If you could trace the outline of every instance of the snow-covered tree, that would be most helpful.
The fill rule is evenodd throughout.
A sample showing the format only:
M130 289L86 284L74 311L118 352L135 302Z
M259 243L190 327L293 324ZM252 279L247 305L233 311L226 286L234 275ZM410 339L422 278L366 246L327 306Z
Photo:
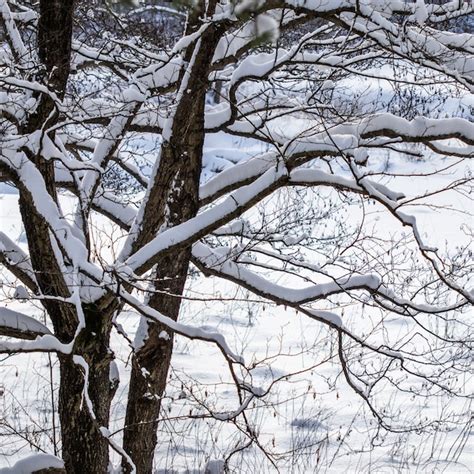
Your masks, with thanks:
M465 377L469 374L472 327L466 311L473 300L468 281L471 268L469 243L440 247L417 210L440 213L455 195L468 195L470 174L466 164L473 154L474 37L468 33L444 31L437 26L474 13L471 1L314 0L192 1L178 7L156 4L121 7L99 2L0 0L0 171L2 180L17 189L26 242L23 246L6 230L0 233L0 260L6 297L0 311L0 353L41 352L56 353L60 364L59 414L61 425L62 456L67 473L107 473L111 449L119 453L125 472L151 473L160 409L166 386L175 336L204 341L219 348L235 386L237 404L232 411L208 414L218 420L245 424L250 445L259 441L245 412L252 402L266 396L268 389L252 385L252 365L216 331L181 323L178 318L189 271L231 282L268 305L283 305L329 328L335 340L334 353L346 382L366 403L379 429L405 431L436 427L442 420L414 420L412 426L403 425L377 401L381 390L388 385L412 396L469 398ZM121 445L109 430L110 409L119 383L109 339L114 328L130 343L132 365ZM47 315L47 322L9 308L9 299L41 303ZM132 310L142 319L134 341L117 321L123 310ZM245 149L212 150L204 154L208 142L242 138ZM386 319L398 315L406 321L402 329L391 332ZM405 174L410 180L409 192L402 193L394 183ZM397 165L403 161L424 163L417 173ZM370 312L370 324L359 322L365 311Z

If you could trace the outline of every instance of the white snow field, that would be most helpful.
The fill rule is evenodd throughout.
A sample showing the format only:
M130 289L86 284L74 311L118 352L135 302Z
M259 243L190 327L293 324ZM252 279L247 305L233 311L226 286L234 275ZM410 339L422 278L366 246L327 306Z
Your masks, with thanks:
M258 431L261 445L281 454L282 463L274 467L257 448L244 451L234 472L300 472L421 473L430 472L473 473L474 446L466 440L472 434L469 423L456 417L465 411L467 401L445 396L426 397L422 405L387 385L380 389L377 398L379 406L395 412L400 427L416 418L451 420L443 429L433 429L425 433L377 433L376 424L365 403L342 379L340 365L335 355L335 341L328 328L291 309L259 301L244 290L215 279L190 276L188 280L185 303L180 321L223 334L232 350L255 364L252 384L270 392L265 398L252 401L248 414ZM187 340L177 336L169 384L162 410L155 464L158 472L196 473L219 468L221 462L240 438L239 428L225 422L226 414L239 406L224 360L217 349L208 343ZM33 451L53 453L58 421L53 415L53 407L57 400L57 364L54 356L36 353L4 357L0 369L0 466L5 466L1 473L29 472L27 460L13 464ZM407 196L433 191L468 175L473 171L432 154L420 160L399 155L387 163L384 156L370 157L372 169L406 176L381 178L380 182ZM472 210L470 196L453 190L429 199L431 207L412 206L426 245L444 247L447 241L450 248L469 243L471 236L462 231L472 221L468 214ZM127 340L114 330L112 345L117 357L117 367L122 381L113 404L110 431L115 442L120 443L127 391L129 348ZM206 142L206 173L213 176L212 167L224 163L223 169L232 165L221 157L230 154L238 162L257 150L251 141L218 134ZM372 326L375 309L367 307L362 314L348 305L344 313L344 324L356 323L360 333L373 331L381 340L413 330L406 318L391 313L385 318L383 335ZM22 248L25 243L17 204L18 196L12 188L2 184L0 203L0 228ZM364 214L377 237L397 240L404 231L393 224L393 219L375 205ZM98 215L93 219L97 245L119 246L120 232ZM22 301L21 292L6 308L32 316L41 321L43 317L39 304ZM124 311L117 321L133 342L140 318L132 311ZM344 219L355 225L362 216L361 203L357 201L347 207ZM413 174L426 174L453 163L444 174L415 179L417 188L413 189ZM18 289L5 270L1 277L12 281L12 285L4 284L1 291L10 298ZM465 394L473 391L473 380L463 373ZM325 200L338 199L336 191L318 191ZM73 199L65 193L60 199L66 208L73 209ZM214 419L199 417L208 413L201 400L214 410ZM277 284L292 286L292 277L282 276ZM267 206L278 205L279 196L269 199ZM327 310L343 302L335 300L327 303ZM258 223L259 216L255 212L247 218ZM321 196L307 195L320 205ZM306 291L298 285L293 291ZM221 412L223 421L217 421Z
M226 101L206 103L204 151L197 216L173 223L170 217L179 171L166 185L162 221L137 248L150 189L144 190L158 168L157 151L174 139L174 114L188 90L188 82L208 23L176 43L169 55L151 53L142 63L127 52L124 70L113 81L96 62L89 77L78 68L92 54L85 44L74 43L74 81L87 92L68 106L76 118L58 128L58 147L47 134L19 132L0 142L0 158L15 168L54 239L51 252L63 264L65 285L71 295L61 301L75 306L78 324L72 343L61 343L38 298L0 264L0 325L10 331L39 335L33 340L0 336L0 474L28 474L40 469L63 468L58 410L59 364L55 351L70 354L85 323L83 307L114 289L112 309L125 305L114 319L110 347L116 357L110 368L110 382L121 380L112 403L109 427L97 426L110 443L110 474L121 474L122 446L132 355L142 347L148 334L146 316L167 326L156 339L175 339L168 384L162 400L154 462L155 474L346 473L375 474L474 473L472 310L467 304L473 298L473 188L474 98L464 77L472 77L474 44L462 35L438 32L435 41L470 54L462 60L452 53L429 70L409 65L407 47L416 44L427 57L438 58L438 43L422 40L428 17L438 8L421 0L395 3L408 11L405 43L389 42L400 33L389 22L395 5L385 0L361 0L354 15L351 1L287 0L286 6L312 8L320 14L340 6L339 20L353 23L353 29L380 47L373 59L371 46L354 46L338 35L339 51L302 33L299 45L252 52L232 64L232 55L253 38L244 28L260 28L260 34L276 31L274 18L265 12L220 40L208 66L213 82L222 81L229 92L235 84L240 117L224 127L234 111ZM153 260L162 250L191 247L191 264L178 322L148 307ZM17 191L6 182L0 182L0 250L21 268L27 245ZM61 189L57 207L32 160L23 159L24 148L55 162L56 179L65 190L77 186L77 195ZM39 82L24 87L20 79L2 74L6 86L26 91L17 110L0 94L0 105L16 120L27 108L29 95L46 94ZM82 405L96 422L88 390L89 366L81 355L72 356L84 375ZM103 170L119 155L130 175L103 179ZM0 0L5 25L14 26L7 2ZM73 144L87 158L76 160L66 146ZM24 45L13 28L12 52ZM223 2L215 22L223 20L229 2ZM155 128L153 132L127 132L133 126ZM311 157L291 167L287 162L298 156ZM459 2L459 16L471 7ZM183 51L196 43L187 61ZM140 51L131 41L125 51ZM262 106L274 99L275 109ZM314 103L314 88L322 99ZM175 81L180 89L169 94ZM367 12L375 12L375 24Z

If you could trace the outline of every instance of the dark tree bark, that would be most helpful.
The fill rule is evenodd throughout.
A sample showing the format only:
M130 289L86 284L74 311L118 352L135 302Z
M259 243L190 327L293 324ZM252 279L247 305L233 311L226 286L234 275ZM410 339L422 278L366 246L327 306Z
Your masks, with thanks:
M124 441L124 449L129 453L137 468L137 473L152 473L153 454L156 443L157 420L161 403L161 397L165 389L173 345L173 334L165 327L159 324L149 323L148 337L144 344L133 357L130 385L125 424ZM198 209L198 190L202 156L203 132L202 113L204 105L204 93L199 97L194 96L193 106L185 115L184 110L175 115L175 123L174 128L189 131L181 142L173 140L162 150L157 182L155 199L150 199L148 208L151 214L155 208L155 217L145 220L147 227L152 219L156 221L155 230L164 224L170 227L178 224L194 216ZM160 259L155 267L155 282L154 287L156 291L150 299L150 306L171 318L177 319L189 265L190 249L188 248ZM140 246L152 239L156 232L151 230L136 243ZM158 336L164 329L169 333L170 339L166 340ZM150 374L145 378L141 369L145 369ZM155 397L149 397L150 392Z
M83 395L85 376L83 369L73 361L73 355L60 355L60 384L58 408L61 425L62 453L67 473L107 473L109 458L107 439L100 433L99 428L108 426L110 406L115 387L109 379L110 363L113 357L108 347L113 307L101 308L97 306L84 309L86 327L81 332L75 342L73 353L83 357L89 367L88 394L92 403L95 418L91 415ZM38 54L43 66L35 79L44 84L60 98L64 97L70 70L70 66L74 0L41 0L38 24ZM56 242L52 241L48 225L37 210L32 197L27 188L20 184L20 209L30 252L32 266L42 295L69 297L70 294L55 252ZM53 324L55 334L61 342L67 343L73 339L79 322L74 305L46 299L42 302ZM49 95L38 95L39 105L22 129L22 133L27 134L53 125L58 117L56 105ZM33 155L26 150L27 157L33 161L42 174L47 189L52 198L57 201L53 162L44 158L41 154Z
M152 473L154 451L157 440L158 417L161 405L161 399L166 387L167 379L173 348L173 335L169 328L160 324L149 324L148 338L143 346L133 358L125 423L124 442L124 449L128 452L137 468L137 473ZM181 302L180 296L171 296L171 294L181 295L185 284L189 262L189 251L187 250L175 256L162 259L157 266L156 279L155 289L169 294L155 293L150 300L150 305L162 313L176 320L178 316ZM163 330L169 335L169 340L160 336ZM148 375L144 377L142 369L146 369ZM129 468L124 465L125 470Z
M85 375L82 368L74 362L71 356L60 356L60 377L59 410L62 432L63 458L68 474L73 473L81 474L85 472L98 473L107 473L109 461L109 446L107 440L100 431L100 427L108 427L111 402L116 389L116 383L110 380L110 366L113 356L109 348L110 326L110 318L99 313L96 308L86 308L84 312L86 327L79 335L75 344L74 353L83 357L88 365L88 374L87 393L91 400L95 419L91 415L83 393L85 385Z
M207 78L214 50L221 33L213 25L201 36L201 46L195 57L187 87L175 113L170 141L162 146L158 173L144 215L145 226L134 245L139 248L151 240L163 225L170 227L177 225L195 216L199 208L199 185L204 139L204 115L205 97L208 86ZM139 474L150 474L152 470L154 451L157 439L158 420L162 396L166 387L173 346L173 333L161 324L149 323L148 336L143 345L133 356L132 369L126 415L123 447L131 457ZM150 300L150 306L174 320L178 318L182 296L190 262L191 248L186 248L160 259L155 266L155 292ZM189 28L196 27L199 16L197 12L191 19ZM193 51L193 46L187 50L186 59L190 61ZM169 339L159 338L161 331L167 331ZM128 466L123 462L123 467L127 472Z
M108 468L109 460L109 446L107 440L98 429L102 426L108 427L110 404L113 392L113 387L109 381L109 371L110 359L101 361L96 358L101 352L95 343L95 357L87 357L89 369L88 394L91 400L96 420L92 418L83 395L84 381L84 375L79 365L75 364L70 356L60 358L60 387L58 404L61 424L62 456L68 474L81 474L85 472L105 474Z
M116 388L109 378L110 366L113 356L109 348L112 315L120 308L120 301L115 296L108 295L91 307L84 308L85 326L75 341L73 354L83 357L88 366L87 394L92 403L93 417L84 397L85 375L83 368L75 362L72 355L60 355L60 387L58 407L61 424L62 455L67 473L107 473L109 460L107 439L100 433L100 427L108 427L111 402ZM194 59L188 83L175 112L170 140L162 145L159 168L144 215L144 225L134 244L134 251L139 249L153 238L162 226L172 227L195 216L199 207L198 195L204 137L204 116L205 96L208 89L207 77L214 50L222 32L212 24L201 37L201 45ZM158 416L167 379L173 346L173 334L163 325L150 323L147 340L133 357L124 435L124 448L136 465L138 473L151 473L157 437ZM61 98L65 95L70 68L72 27L74 0L41 0L38 27L38 52L44 68L39 71L36 79L46 85ZM69 297L69 291L55 254L57 243L52 241L47 224L36 209L32 198L27 189L20 186L20 209L22 214L33 266L40 290L45 295ZM185 248L160 259L155 266L155 292L151 297L150 306L173 319L177 319L190 261L190 248ZM53 300L45 300L44 305L52 321L56 335L63 342L70 342L75 334L79 319L72 305ZM25 134L53 125L58 117L54 101L48 95L41 95L39 105L23 128ZM57 202L53 163L40 155L28 156L41 172L51 197ZM199 26L203 3L190 17L188 33ZM185 60L190 61L194 48L193 44L186 53ZM168 332L169 339L159 337L162 331ZM209 15L214 7L212 2L207 5ZM124 470L130 470L128 464L124 462ZM145 378L142 368L149 374Z
M74 0L40 0L40 15L38 23L38 51L41 62L46 68L46 72L48 75L48 82L62 97L65 91L65 87L70 71L71 46L73 22Z

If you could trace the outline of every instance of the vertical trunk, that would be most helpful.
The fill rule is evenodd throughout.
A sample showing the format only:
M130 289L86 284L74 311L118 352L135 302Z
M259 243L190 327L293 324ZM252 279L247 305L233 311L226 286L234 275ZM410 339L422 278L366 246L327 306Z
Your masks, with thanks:
M159 169L144 214L144 226L135 244L135 250L152 239L161 228L175 226L195 216L199 207L199 182L202 164L202 155L204 140L204 110L208 71L220 33L211 25L201 37L201 48L196 52L185 91L175 112L170 140L162 146ZM157 439L158 418L161 404L161 398L165 390L173 346L173 333L161 324L149 323L147 338L132 359L132 369L126 415L123 447L135 463L138 474L150 474L152 470L154 451ZM189 265L190 247L158 260L155 270L155 292L148 303L167 317L177 319ZM189 62L193 51L190 47L186 55ZM199 16L196 12L196 17L191 23L198 21ZM129 466L123 465L126 473ZM208 8L213 8L209 2Z
M124 440L124 448L136 465L138 474L151 473L156 439L157 421L161 403L161 397L165 389L173 345L173 334L167 327L156 323L148 323L148 333L145 341L132 358L132 367L125 423ZM198 207L198 197L199 177L202 149L202 134L194 136L186 148L173 146L169 146L163 149L160 164L160 183L165 176L167 185L160 188L170 191L163 202L167 203L163 210L164 214L162 225L172 226L191 218L196 214ZM188 248L158 260L154 273L154 292L150 298L149 305L172 319L177 319L189 265L190 249ZM122 465L127 472L128 466ZM168 336L163 337L163 330Z
M45 71L49 76L46 80L62 98L65 91L65 87L70 71L70 64L73 20L74 0L40 0L40 16L38 22L38 52L42 63L45 67Z
M73 353L82 356L88 365L88 379L86 384L84 369L73 361L72 356L59 356L60 368L59 411L61 424L62 442L62 456L68 474L96 473L101 474L107 472L109 461L109 444L100 431L100 427L108 427L111 402L116 388L116 383L110 379L110 366L113 356L109 348L110 324L109 313L100 313L96 308L85 308L86 328L79 334ZM92 403L93 417L86 402L84 392L85 388Z
M108 467L109 457L107 440L103 437L98 428L102 426L108 426L108 415L111 399L110 395L111 389L109 381L109 363L95 364L89 363L89 387L88 392L91 399L97 420L93 420L90 414L86 403L82 396L84 384L84 375L80 367L73 362L71 357L60 357L60 376L59 407L62 441L62 455L67 474L81 474L85 472L91 473L106 474Z
M88 394L91 400L96 420L92 417L83 398L84 378L83 368L74 363L72 356L60 355L60 385L58 409L61 425L62 455L68 473L86 473L102 474L107 472L109 459L107 440L100 434L99 427L108 425L110 405L114 390L109 380L109 370L112 357L108 348L110 329L110 312L98 311L94 308L84 308L86 326L77 339L73 353L83 356L89 367ZM74 0L40 0L40 11L38 23L38 56L42 64L34 79L44 84L61 98L65 95L70 69ZM25 187L20 186L20 209L25 227L32 264L40 291L46 295L69 297L69 290L62 273L61 264L57 260L57 244L53 241L47 224L37 211L31 195ZM53 323L55 334L62 342L69 342L74 336L79 321L74 306L51 299L45 299L44 304ZM54 124L58 117L55 102L47 95L41 94L38 106L19 132L29 134ZM28 154L29 158L41 173L48 191L53 199L57 200L53 160L47 160L42 156Z
M173 349L173 335L167 327L160 324L150 324L148 330L148 337L146 341L133 358L125 425L124 440L124 447L136 465L137 473L152 473L152 468L154 451L157 440L158 417L161 405L161 398L166 387L167 378ZM185 250L172 258L166 258L159 262L156 276L157 280L155 288L160 291L169 292L169 295L156 293L150 298L150 305L162 313L176 320L178 316L181 301L179 296L171 296L171 294L181 295L183 291L189 263L189 251ZM143 375L142 369L146 369L147 377Z

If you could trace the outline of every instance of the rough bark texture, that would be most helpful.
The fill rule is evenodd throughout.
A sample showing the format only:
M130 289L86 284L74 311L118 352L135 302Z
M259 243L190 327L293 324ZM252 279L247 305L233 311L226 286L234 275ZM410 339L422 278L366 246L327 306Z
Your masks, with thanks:
M40 0L40 15L38 23L38 51L40 60L45 67L46 82L51 87L62 97L65 92L65 86L69 76L70 70L71 47L72 37L73 20L74 0Z
M74 362L72 356L60 355L60 389L58 405L62 438L62 455L67 473L106 473L109 461L107 440L100 434L99 427L108 426L110 407L115 388L109 379L110 367L113 355L108 349L112 315L121 303L112 296L84 309L86 326L75 342L74 353L83 357L89 367L88 392L94 413L92 417L83 394L85 377L84 369ZM209 66L221 32L212 24L201 37L201 45L195 56L188 83L175 112L171 138L162 145L159 168L144 214L144 225L134 244L134 251L146 244L163 228L174 226L196 215L199 207L198 194L204 138L204 108ZM150 324L147 340L134 356L124 432L124 449L130 454L139 474L152 472L153 457L157 436L157 426L162 396L165 389L173 346L173 334L160 324ZM64 96L70 68L71 43L74 0L41 0L38 27L38 52L44 68L39 71L36 80L45 84L60 97ZM20 185L20 206L31 256L31 262L42 294L66 297L70 294L56 256L61 250L51 236L47 225L36 210L31 194ZM156 292L151 296L150 305L167 316L177 320L190 260L190 247L158 259L154 269ZM79 321L73 305L51 300L43 302L52 321L56 335L62 342L69 342L74 336ZM58 117L54 100L43 94L37 108L21 131L26 134L53 125ZM28 155L40 171L52 198L57 201L53 163L39 155ZM208 14L212 14L213 2L203 3L191 16L188 26L188 34L199 26L200 17L206 5ZM194 45L188 48L185 58L188 62L193 54ZM162 331L168 332L169 340L159 336Z
M81 474L85 472L106 474L109 462L108 441L103 437L98 428L102 426L108 426L108 414L110 407L110 401L111 387L108 379L109 371L109 361L101 363L95 360L92 364L89 358L89 394L97 420L93 420L83 397L84 377L82 369L72 361L71 357L60 357L60 375L59 410L61 426L62 456L68 474Z
M110 324L104 324L104 318L93 308L86 308L84 313L86 321L86 329L81 332L76 342L74 352L84 358L89 367L88 392L96 419L92 417L83 395L85 375L82 368L73 361L71 356L60 356L60 378L59 409L62 432L63 458L68 474L89 472L94 473L106 473L109 461L109 447L106 438L100 433L99 428L108 426L111 401L115 392L116 386L110 379L110 366L113 356L109 348Z
M72 356L60 355L60 386L58 408L61 425L62 451L66 473L107 473L109 460L107 440L100 434L99 427L108 425L110 406L115 387L109 380L110 363L113 357L108 348L110 329L110 312L98 307L84 308L86 327L80 334L74 348L74 354L81 355L89 366L88 395L92 402L95 418L90 415L83 393L85 375L82 368L73 361ZM38 71L36 80L44 84L61 98L65 94L70 68L74 0L41 0L38 24L38 55L44 67ZM32 197L27 188L19 183L20 197L19 204L35 276L42 294L66 297L70 296L57 256L61 249L51 236L48 225L38 212ZM76 331L78 319L74 306L53 300L42 300L54 327L55 335L63 342L70 342ZM21 133L28 134L53 125L58 117L55 103L49 96L44 94L39 97L39 106L22 128ZM25 150L28 159L33 161L41 173L48 191L52 198L57 201L53 162L44 158L40 153L33 155Z
M161 397L165 391L173 347L173 334L168 328L160 324L149 324L148 339L133 359L125 424L126 428L124 434L124 447L136 465L137 473L152 473L154 451L157 440L158 419L161 403ZM183 292L189 261L189 251L182 251L180 255L166 258L161 261L156 274L157 281L154 288L179 295ZM164 314L176 320L178 316L181 300L178 296L155 293L150 300L150 305ZM163 330L169 335L169 340L159 336ZM148 374L145 378L141 369L146 369Z
M195 58L188 85L175 113L171 139L162 148L157 179L150 194L150 199L145 210L145 226L134 245L138 248L152 239L161 228L174 226L195 216L199 207L198 195L204 137L204 110L208 71L213 52L219 38L219 32L211 26L201 38L201 46ZM171 331L159 324L149 324L147 339L133 357L129 394L126 415L123 447L131 457L136 466L138 474L150 474L152 470L161 400L166 385L173 347L173 335ZM155 266L155 292L150 300L150 306L171 318L177 320L190 260L190 248L185 248L158 260ZM165 330L170 336L168 340L158 336ZM191 47L187 54L188 61L193 52ZM128 472L128 466L124 463L123 467Z
M138 473L152 473L153 452L156 442L157 420L161 403L161 399L166 383L173 343L173 334L162 325L150 323L149 326L148 339L132 359L132 370L124 433L124 449L129 453L137 468ZM153 237L160 225L173 226L194 216L198 208L198 191L202 152L202 123L189 123L190 115L185 123L175 116L176 125L197 129L188 131L186 143L172 142L163 148L156 187L161 191L149 203L150 214L155 207L154 217L150 216L146 223L156 219L155 232L150 230L139 244L144 243ZM189 265L190 249L185 249L159 260L155 268L155 292L150 300L150 306L176 320L178 316L180 303ZM162 330L166 330L170 335L169 341L159 337ZM198 108L203 108L205 100L197 98ZM150 376L143 377L142 369L146 369ZM151 392L155 397L145 396Z

